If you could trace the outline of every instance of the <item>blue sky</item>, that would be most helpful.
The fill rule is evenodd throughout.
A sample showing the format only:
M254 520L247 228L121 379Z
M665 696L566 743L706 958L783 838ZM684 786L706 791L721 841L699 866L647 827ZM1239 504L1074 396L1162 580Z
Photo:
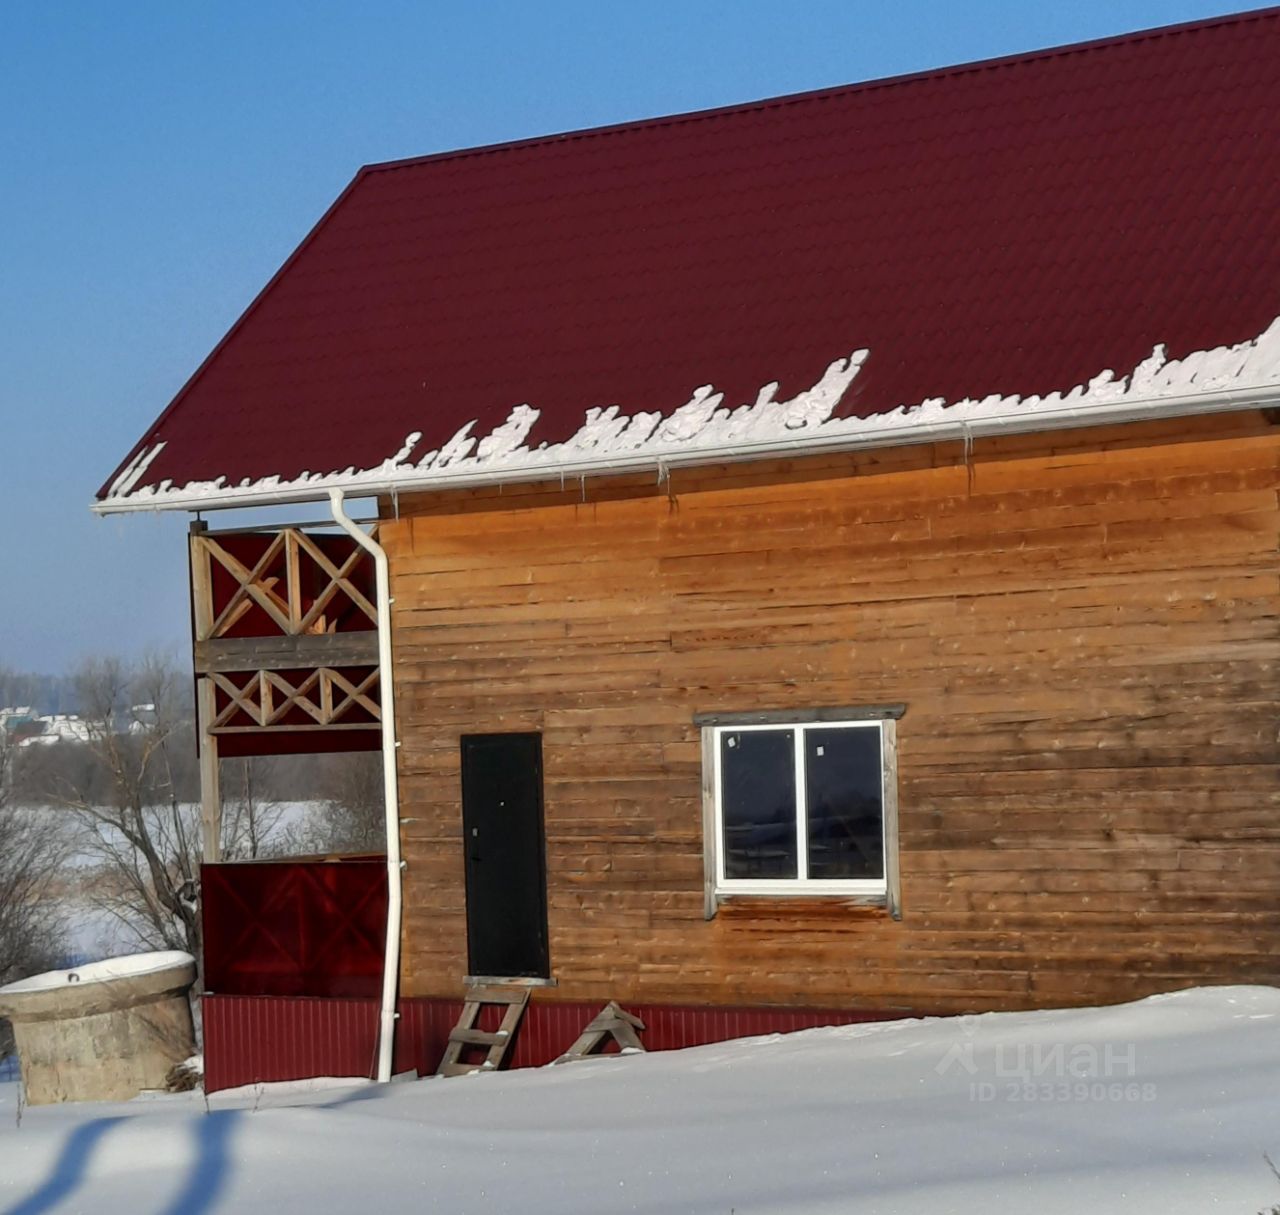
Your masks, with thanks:
M184 516L92 518L90 496L362 163L712 106L1011 53L1256 6L1207 0L1080 0L1049 6L1014 0L946 3L818 0L654 3L340 3L231 0L216 3L6 1L0 21L0 418L0 664L59 674L89 654L182 647L188 634Z

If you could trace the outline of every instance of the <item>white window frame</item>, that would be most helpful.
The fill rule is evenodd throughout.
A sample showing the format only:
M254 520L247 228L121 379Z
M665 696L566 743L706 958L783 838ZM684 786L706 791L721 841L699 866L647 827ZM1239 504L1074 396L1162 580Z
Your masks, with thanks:
M847 717L831 712L705 715L697 719L702 726L704 826L706 865L706 915L711 918L720 899L746 897L839 897L886 905L895 919L900 917L897 834L896 718L903 712L899 705L884 709L850 710ZM808 817L806 795L805 732L811 729L876 729L880 740L882 831L885 871L882 878L814 879L808 877ZM782 879L728 878L725 873L724 824L722 797L722 737L727 733L789 730L793 731L796 822L797 877Z

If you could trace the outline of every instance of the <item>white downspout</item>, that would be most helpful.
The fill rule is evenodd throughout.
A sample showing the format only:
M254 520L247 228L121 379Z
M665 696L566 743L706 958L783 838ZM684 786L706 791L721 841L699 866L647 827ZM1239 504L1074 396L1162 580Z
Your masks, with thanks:
M373 557L375 563L378 646L387 865L388 905L376 1081L384 1083L391 1079L394 1049L402 909L402 887L399 821L396 726L394 706L390 609L391 603L388 562L386 552L345 513L343 489L334 488L329 491L332 518L356 543Z

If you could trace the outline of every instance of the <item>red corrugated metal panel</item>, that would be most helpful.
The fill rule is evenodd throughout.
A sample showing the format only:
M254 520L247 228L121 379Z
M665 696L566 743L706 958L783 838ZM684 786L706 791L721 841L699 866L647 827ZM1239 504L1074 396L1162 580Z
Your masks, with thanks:
M246 1084L325 1076L369 1076L373 1074L379 1009L378 1001L213 995L203 998L206 1090L211 1092ZM633 1004L627 1008L646 1023L642 1039L649 1050L668 1050L744 1037L830 1025L899 1018L907 1014L897 1011L707 1008ZM507 1062L510 1067L542 1066L567 1050L600 1008L601 1004L531 1002ZM461 1000L412 999L401 1002L395 1063L396 1071L415 1069L424 1076L435 1070L461 1008Z
M420 1074L432 1074L444 1052L450 1031L457 1022L462 1006L461 1000L412 1000L401 1001L395 1057L395 1067L397 1071L417 1070Z
M1110 368L1123 375L1162 342L1173 356L1257 337L1280 312L1280 10L1272 9L1109 41L716 111L365 169L134 451L164 443L141 484L251 478L378 466L420 431L415 457L438 448L470 421L483 436L523 402L541 411L528 445L568 438L594 405L669 413L710 382L735 406L777 380L783 399L813 384L831 361L864 346L872 353L840 410L864 416L925 399L1064 390Z
M641 1038L648 1050L669 1050L751 1036L792 1031L820 1026L895 1019L907 1015L899 1011L806 1010L774 1008L729 1008L633 1004L626 1009L646 1024ZM541 1066L557 1058L567 1050L601 1008L601 1003L532 1003L527 1013L508 1061L512 1067Z
M246 1084L307 1078L322 1075L351 1076L371 1075L375 1057L379 1002L375 1000L354 1000L213 995L202 1000L206 1090L211 1092Z

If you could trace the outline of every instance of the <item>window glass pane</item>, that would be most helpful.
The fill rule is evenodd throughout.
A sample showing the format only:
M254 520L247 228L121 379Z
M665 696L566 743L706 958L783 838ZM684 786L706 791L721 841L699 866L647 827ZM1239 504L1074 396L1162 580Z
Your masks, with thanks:
M731 879L766 879L793 878L797 877L794 738L792 730L724 731L720 736L721 792L724 838L725 877Z
M811 729L805 730L806 784L809 877L815 879L883 878L884 874L882 785L880 730L875 728Z

